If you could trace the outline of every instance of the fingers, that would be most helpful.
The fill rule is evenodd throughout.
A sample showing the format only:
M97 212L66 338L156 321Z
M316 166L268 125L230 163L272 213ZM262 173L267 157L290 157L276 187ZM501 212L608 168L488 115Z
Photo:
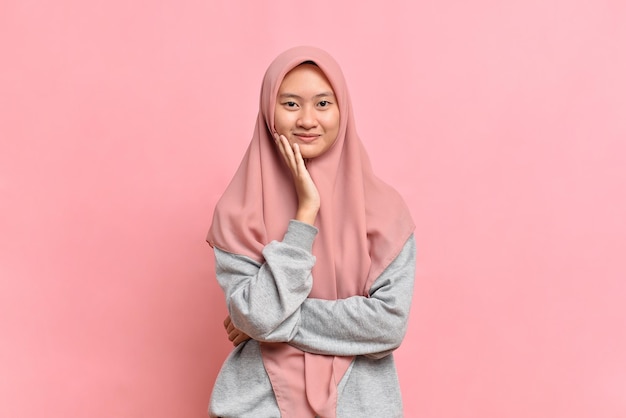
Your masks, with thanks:
M232 342L235 347L245 341L249 340L250 338L248 335L235 328L232 332L230 332L228 336L230 342L231 341Z
M234 346L237 346L243 342L249 340L250 338L249 336L245 334L240 332L233 340L231 340Z
M276 133L274 135L275 141L283 158L290 169L295 176L297 174L298 166L297 162L295 148L297 147L297 143L292 146L284 135L280 135Z
M231 320L230 316L227 316L224 321L223 324L227 334L229 334L231 333L233 329L235 329L234 325Z
M228 338L231 342L235 340L239 336L240 332L240 331L234 328L230 331L228 333Z
M232 342L234 346L237 346L243 342L251 338L246 334L236 328L235 327L228 315L223 322L225 328L228 335L228 339Z
M293 146L295 160L297 172L297 174L306 172L307 171L305 163L301 153L299 145L296 143L294 143Z
M274 138L280 153L292 174L296 191L298 198L298 209L295 215L295 219L313 225L320 207L320 196L315 184L307 168L301 151L300 146L296 141L291 145L285 136L275 133Z
M232 323L233 322L229 322L228 326L226 327L226 331L229 335L232 331L236 329Z

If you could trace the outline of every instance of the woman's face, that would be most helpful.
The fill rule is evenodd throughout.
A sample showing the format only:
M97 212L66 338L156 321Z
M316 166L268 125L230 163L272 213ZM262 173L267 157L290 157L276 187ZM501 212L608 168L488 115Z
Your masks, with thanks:
M321 155L329 149L335 141L338 135L340 115L336 97L330 84L323 72L317 66L310 64L302 64L287 73L280 86L275 107L275 116L274 123L276 131L280 134L285 136L291 144L298 143L303 157L307 159L314 158Z

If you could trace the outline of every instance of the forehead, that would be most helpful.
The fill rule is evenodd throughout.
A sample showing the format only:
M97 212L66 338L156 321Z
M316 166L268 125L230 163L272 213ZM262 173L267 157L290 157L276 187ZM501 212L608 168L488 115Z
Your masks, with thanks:
M281 83L279 89L279 93L283 93L287 90L325 90L333 94L334 92L328 79L322 70L316 65L307 63L296 66L286 74Z

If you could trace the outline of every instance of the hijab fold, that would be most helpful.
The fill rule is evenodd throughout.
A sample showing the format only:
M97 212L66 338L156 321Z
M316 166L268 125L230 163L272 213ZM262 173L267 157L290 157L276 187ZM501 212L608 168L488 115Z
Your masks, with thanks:
M261 89L260 108L252 140L234 177L215 208L212 224L207 239L210 245L232 253L244 255L263 263L262 249L273 240L281 240L289 222L295 215L298 203L292 176L274 144L274 109L280 84L289 71L306 61L312 61L323 71L333 88L340 112L340 126L337 140L324 154L307 161L307 168L320 194L321 206L315 225L320 230L312 249L317 261L312 271L313 287L309 297L330 300L342 299L357 295L368 297L370 286L399 253L414 229L409 210L397 192L374 175L366 152L356 132L348 90L340 67L330 55L317 48L305 46L290 49L278 56L267 69ZM335 417L338 384L353 358L306 353L286 343L261 343L262 358L283 417L301 417L318 415L325 418Z

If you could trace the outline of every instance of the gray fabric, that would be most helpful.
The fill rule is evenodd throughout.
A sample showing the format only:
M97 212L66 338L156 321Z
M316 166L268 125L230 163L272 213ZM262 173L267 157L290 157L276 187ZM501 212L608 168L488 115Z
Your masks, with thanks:
M229 313L235 326L254 338L235 348L225 361L215 383L209 407L209 416L228 418L271 418L280 417L273 391L262 362L258 341L287 342L305 351L319 354L357 356L338 386L337 418L372 417L393 418L402 416L402 405L396 371L391 352L399 346L405 334L412 295L415 270L415 243L412 235L400 253L375 282L369 292L370 298L359 296L334 301L307 298L312 286L311 270L316 260L310 251L318 229L307 224L292 220L282 242L273 241L262 250L265 262L261 264L247 257L215 249L217 279L225 294Z

